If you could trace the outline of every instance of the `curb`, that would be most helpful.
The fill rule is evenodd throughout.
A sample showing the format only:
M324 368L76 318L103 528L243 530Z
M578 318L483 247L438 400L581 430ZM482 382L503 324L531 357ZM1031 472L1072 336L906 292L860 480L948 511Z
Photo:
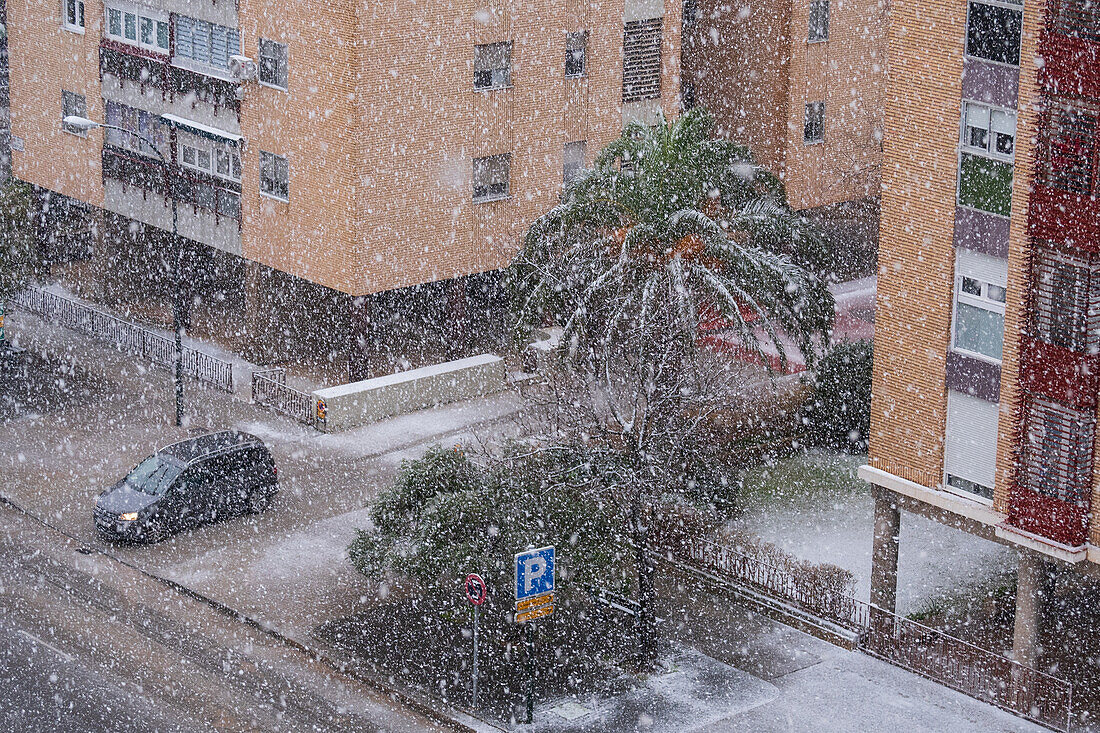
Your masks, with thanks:
M249 616L221 602L171 579L162 577L96 547L89 547L80 539L24 508L6 496L0 495L0 504L5 505L47 528L62 535L79 544L82 548L110 559L181 594L208 606L222 615L244 624L306 655L312 660L322 664L338 674L368 686L391 699L448 728L463 733L483 733L487 730L498 731L506 730L464 711L444 712L433 706L423 696L389 686L372 677L348 668L347 664L288 636Z

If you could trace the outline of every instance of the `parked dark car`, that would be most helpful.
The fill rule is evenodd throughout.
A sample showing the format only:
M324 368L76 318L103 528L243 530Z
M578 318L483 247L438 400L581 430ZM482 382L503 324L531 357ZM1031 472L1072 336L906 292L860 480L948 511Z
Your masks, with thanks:
M248 512L257 513L267 509L277 491L277 470L269 451L260 439L250 434L234 431L220 431L179 442L161 449L141 462L123 479L97 497L93 515L98 533L112 539L155 542L185 528Z

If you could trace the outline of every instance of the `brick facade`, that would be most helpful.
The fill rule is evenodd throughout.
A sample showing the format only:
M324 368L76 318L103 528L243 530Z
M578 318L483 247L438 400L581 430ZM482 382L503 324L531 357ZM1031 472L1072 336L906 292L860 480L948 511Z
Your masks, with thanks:
M304 6L269 0L240 0L237 7L242 54L256 59L259 38L288 44L288 92L251 82L241 85L239 127L245 141L242 152L240 256L349 295L364 295L491 270L508 264L528 223L557 202L561 189L564 144L584 140L588 162L621 131L623 0L573 0L535 5L495 0L487 5L438 6L425 13L420 5L359 6L343 2ZM59 2L16 0L9 5L13 135L24 139L25 150L14 154L14 176L41 187L101 207L105 199L100 160L104 134L96 129L83 138L60 131L61 88L84 94L90 119L105 119L98 50L103 36L104 6L97 0L85 3L85 33L62 30ZM669 117L679 111L680 1L663 2L661 108ZM512 40L512 87L482 92L473 88L474 44ZM487 203L473 203L471 177L474 157L511 153L510 197ZM288 204L259 193L259 151L287 157L290 173ZM586 75L575 79L564 78L565 34L587 29ZM191 11L185 2L166 10Z
M878 194L882 160L883 94L887 16L884 1L831 2L828 40L808 42L809 0L757 0L747 5L727 5L714 0L699 0L698 18L685 43L685 77L694 84L696 103L714 113L723 133L748 145L760 161L785 179L792 206L803 209L874 196ZM822 142L809 144L803 140L806 102L825 102L825 130Z

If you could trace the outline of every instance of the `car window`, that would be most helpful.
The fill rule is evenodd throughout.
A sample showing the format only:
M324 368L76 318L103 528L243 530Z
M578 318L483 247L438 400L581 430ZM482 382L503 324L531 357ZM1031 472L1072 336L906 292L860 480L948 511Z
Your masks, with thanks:
M152 495L161 495L181 472L182 466L167 456L158 454L149 457L140 463L125 479L126 484L136 490Z

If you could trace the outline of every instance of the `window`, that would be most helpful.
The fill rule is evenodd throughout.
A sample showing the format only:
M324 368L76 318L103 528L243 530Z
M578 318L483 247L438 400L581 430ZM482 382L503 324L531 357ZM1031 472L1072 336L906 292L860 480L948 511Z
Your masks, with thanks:
M586 71L586 53L587 31L567 34L566 44L565 77L579 77L584 75Z
M954 350L999 363L1002 357L1007 275L1007 261L961 248L956 250L956 271L954 333L952 344Z
M1082 506L1088 506L1091 491L1093 444L1095 433L1095 417L1091 414L1077 411L1056 402L1036 399L1027 406L1021 482L1029 489L1041 495Z
M229 56L240 54L239 30L183 16L177 16L175 27L175 58L190 61L197 65L227 71Z
M999 408L998 404L954 390L948 390L944 450L945 483L951 488L989 501L993 500L993 488L995 479Z
M110 129L105 130L105 140L107 144L147 155L154 155L147 145L132 133L146 137L156 145L157 149L163 151L167 148L168 138L167 128L161 121L159 116L139 109L108 100L105 106L105 120L106 124L122 128L128 132Z
M154 13L143 11L139 13L117 7L107 6L106 11L106 34L109 39L163 53L168 53L170 26L166 16L157 17Z
M475 46L474 65L474 89L494 89L508 87L512 85L511 70L511 62L512 42L502 42Z
M510 163L510 154L504 154L474 159L473 164L473 198L474 202L490 201L507 197L509 193Z
M808 42L819 42L828 40L829 26L829 0L811 0L809 10L809 19Z
M579 174L583 170L586 150L586 141L578 141L576 142L570 142L565 144L563 154L563 187L568 188L571 183L578 178Z
M697 0L683 0L682 5L682 28L691 28L697 21L698 17Z
M67 29L77 31L83 31L85 24L85 5L83 0L65 0L63 24Z
M288 86L288 54L287 45L270 40L260 39L259 44L259 67L258 76L261 83L269 85L286 90Z
M1016 128L1016 115L1014 111L994 108L978 103L966 102L964 106L964 126L962 143L963 147L973 151L987 153L995 157L1010 159L1014 156L1014 143Z
M681 107L682 111L687 111L694 108L696 105L694 83L681 80Z
M660 98L662 18L653 18L648 20L632 21L625 24L623 46L623 102L628 103Z
M71 116L87 117L87 111L86 100L84 96L73 92L62 90L62 120L66 117ZM62 121L62 129L66 132L77 135L82 137L86 136L86 131L79 128L67 125Z
M1031 330L1034 337L1047 343L1081 353L1095 354L1100 352L1100 257L1082 254L1069 255L1044 246L1034 248L1032 286Z
M1052 4L1054 19L1048 26L1057 32L1067 36L1093 42L1100 42L1100 4L1095 0L1062 0Z
M1083 99L1054 99L1050 100L1043 122L1040 126L1039 174L1044 184L1067 192L1088 195L1095 189L1100 145L1100 103Z
M804 142L809 144L822 142L824 135L824 121L825 105L824 101L805 103L804 132Z
M1010 216L1013 178L1013 167L1012 163L995 160L984 156L963 152L960 157L958 203L960 205L1003 216Z
M190 135L180 135L177 141L179 153L179 161L182 166L200 171L207 174L234 181L241 181L241 162L237 145L227 141L217 141Z
M1019 3L997 2L990 0L986 2L970 2L967 23L966 50L967 55L978 58L1018 66L1020 61L1020 53L1022 22L1022 10Z
M289 170L287 158L271 153L260 151L260 189L263 194L286 201L289 201Z

